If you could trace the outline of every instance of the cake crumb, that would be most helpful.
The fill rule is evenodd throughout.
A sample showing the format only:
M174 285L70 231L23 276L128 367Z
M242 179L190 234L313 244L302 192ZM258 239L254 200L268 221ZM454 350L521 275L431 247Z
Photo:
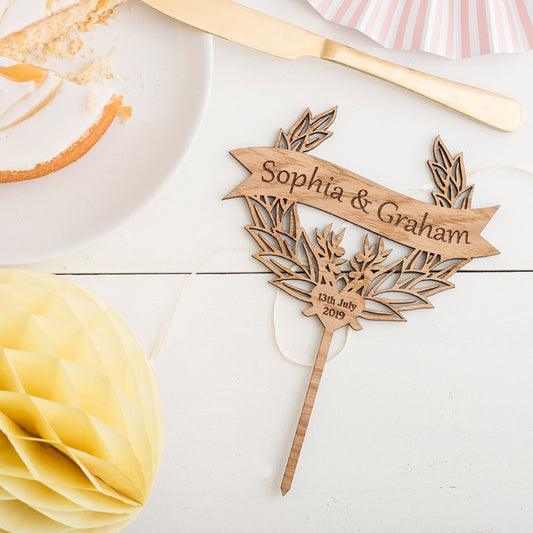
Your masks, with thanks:
M92 90L87 99L86 106L89 111L94 111L98 106L98 98L97 96Z
M68 79L80 83L88 83L92 82L101 83L108 79L113 79L114 77L110 71L111 65L111 61L118 51L114 48L109 55L104 57L95 59L87 66L79 72L69 74Z
M10 49L9 53L5 53L5 56L8 57L13 60L21 62L27 62L26 57L23 52L16 50Z
M71 59L80 51L84 44L82 40L73 35L77 30L73 30L57 38L49 41L34 51L26 54L25 59L27 62L36 63L41 66L47 63L50 58Z
M85 33L90 31L98 25L107 25L107 19L116 19L118 12L115 7L102 11L97 10L90 13L85 20L66 28L64 33L59 35L50 42L43 42L40 44L34 44L24 47L24 44L15 46L6 44L0 47L0 54L17 61L23 62L28 60L27 56L42 49L46 55L51 54L63 59L68 59L77 52L76 48L79 44L74 44L74 50L70 49L69 45L71 39L73 39L72 33L76 31ZM2 0L0 0L0 5L2 5Z
M107 25L107 19L115 19L118 14L116 8L111 8L111 9L102 13L94 13L90 14L88 19L84 23L79 26L80 31L84 32L88 32L94 29L98 25Z
M69 50L72 55L76 55L81 49L83 46L83 42L80 38L72 40L69 46Z
M46 56L54 56L63 59L71 59L77 53L72 50L72 44L76 39L72 37L72 32L68 32L61 36L56 39L50 41L45 44L42 49Z
M129 106L122 105L118 113L118 115L120 119L122 124L126 123L131 119L132 115L132 108L133 107Z
M40 65L42 65L47 62L47 57L44 53L40 52L35 52L32 59L33 60Z

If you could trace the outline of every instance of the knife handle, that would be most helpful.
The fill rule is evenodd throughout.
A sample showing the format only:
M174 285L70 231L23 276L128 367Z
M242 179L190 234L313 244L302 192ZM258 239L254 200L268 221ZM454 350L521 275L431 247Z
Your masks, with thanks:
M346 66L384 80L409 90L483 123L503 131L514 131L520 124L522 116L522 107L517 101L491 92L421 72L374 57L333 41L325 39L320 58Z

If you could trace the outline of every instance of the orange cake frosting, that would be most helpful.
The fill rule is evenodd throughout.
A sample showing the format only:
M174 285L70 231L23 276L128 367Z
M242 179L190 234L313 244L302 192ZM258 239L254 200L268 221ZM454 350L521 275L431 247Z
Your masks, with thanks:
M80 85L66 80L60 76L44 69L18 62L17 59L24 59L26 53L84 24L105 17L121 0L0 0L0 182L15 181L36 178L57 170L77 160L91 148L105 132L121 108L123 98L109 88L94 84Z
M66 166L81 157L101 137L120 109L122 99L110 88L96 84L80 85L68 81L46 70L0 57L0 181L15 181L39 177Z

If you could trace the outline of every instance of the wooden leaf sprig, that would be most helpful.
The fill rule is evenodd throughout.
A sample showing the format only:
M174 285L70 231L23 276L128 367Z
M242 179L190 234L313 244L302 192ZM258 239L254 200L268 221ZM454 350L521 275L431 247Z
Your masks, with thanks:
M270 283L294 297L311 305L303 312L307 316L316 315L326 327L349 325L356 330L362 329L358 319L390 321L405 321L403 313L410 310L434 307L429 301L429 297L455 286L448 279L471 260L462 258L444 261L438 254L415 250L405 257L390 264L384 264L391 250L384 250L384 242L381 236L376 244L370 246L369 235L365 237L363 248L350 259L344 258L345 250L340 247L345 232L334 234L331 224L322 231L315 229L315 243L300 225L296 202L273 197L246 197L254 223L245 227L261 249L254 257L277 276ZM470 209L473 186L466 186L462 153L453 158L438 136L434 146L435 161L428 161L438 192L432 192L435 204L444 207ZM331 133L323 129L325 119L329 127L335 117L336 108L313 119L308 109L286 135L281 129L276 144L282 139L288 140L293 151L310 151L308 139L314 139L318 127L324 141ZM318 294L342 299L348 303L344 315L331 316L320 313ZM348 271L340 268L347 263L351 266Z
M453 158L443 143L439 135L436 140L433 149L435 160L428 162L436 185L439 190L432 193L436 205L442 207L464 209L470 209L474 185L466 186L466 173L464 167L462 152Z
M337 107L336 107L316 117L312 117L311 111L307 109L296 123L292 127L287 134L281 129L275 144L275 147L301 152L307 152L315 148L330 137L334 133L327 130L336 118L337 112Z
M472 259L467 257L445 258L437 253L414 249L403 258L388 263L391 250L386 249L382 236L372 243L368 233L364 239L362 249L349 258L342 246L344 231L335 234L331 224L322 230L316 228L312 237L300 225L296 201L278 197L259 194L245 197L254 222L245 227L260 248L253 256L275 275L270 284L309 305L303 312L307 316L316 316L325 328L282 483L282 493L286 494L290 489L334 330L348 325L357 330L363 329L359 320L404 321L406 311L433 307L429 299L438 293L455 287L449 278ZM433 147L434 160L428 162L436 187L432 194L436 206L449 209L470 210L474 186L467 186L462 154L453 157L438 136ZM281 129L274 147L295 152L307 153L332 136L329 128L335 119L338 109L334 108L316 117L307 109L287 133Z

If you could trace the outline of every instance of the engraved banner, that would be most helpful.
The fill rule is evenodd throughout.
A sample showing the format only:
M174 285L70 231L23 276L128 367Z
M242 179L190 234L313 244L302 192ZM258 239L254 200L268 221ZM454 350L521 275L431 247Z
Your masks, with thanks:
M279 148L260 147L235 150L230 153L252 174L225 198L244 196L273 196L287 199L314 207L339 217L389 239L413 248L439 254L445 258L459 257L470 258L494 255L500 253L480 235L498 207L475 209L451 209L420 201L389 189L332 163L307 154Z

